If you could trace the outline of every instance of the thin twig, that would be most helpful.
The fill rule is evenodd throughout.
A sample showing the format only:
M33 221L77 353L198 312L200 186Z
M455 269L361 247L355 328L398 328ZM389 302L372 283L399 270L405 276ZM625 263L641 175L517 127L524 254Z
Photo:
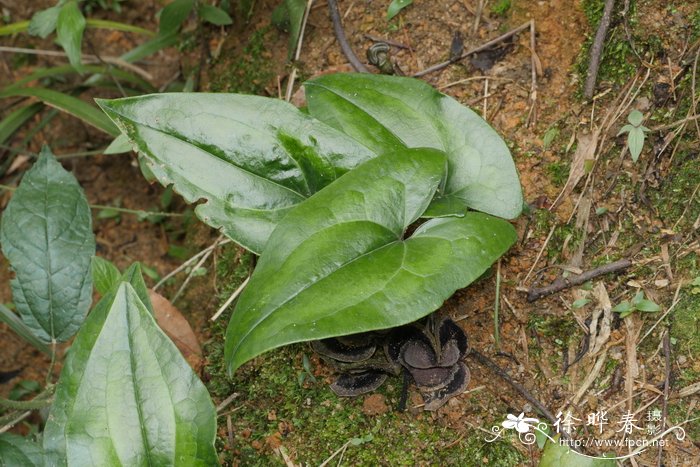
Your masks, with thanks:
M556 279L553 283L545 287L539 288L533 288L529 290L527 298L528 302L532 302L544 297L572 287L583 284L588 281L602 275L617 272L623 270L629 267L634 263L629 259L623 259L600 266L581 274L566 278L560 277Z
M232 241L229 239L225 239L215 243L197 253L187 260L181 265L162 278L159 282L154 285L153 290L155 290L164 284L166 281L185 269L203 255L219 246L222 246Z
M599 24L594 41L592 45L587 76L584 88L584 96L590 100L593 96L599 68L605 41L610 24L615 0L606 0L602 17Z
M469 50L457 57L432 66L416 73L411 76L416 77L420 77L433 72L441 70L450 65L466 58L473 54L489 48L513 36L526 29L531 27L531 20L522 25L477 47Z
M226 301L217 311L211 318L211 321L215 321L231 304L240 294L247 284L249 282L250 276L248 276L234 292Z
M352 66L356 71L365 73L369 72L362 62L360 61L347 41L340 16L336 0L327 0L330 14L333 25L336 38L337 39L342 51Z
M152 75L141 68L118 57L106 56L99 58L93 55L82 54L81 56L83 63L99 63L100 61L120 67L131 71L139 75L149 81L153 79ZM35 55L40 55L60 57L66 57L65 52L38 49L20 48L16 47L0 46L0 52L19 53Z
M203 265L215 249L218 244L223 240L223 235L220 235L214 243L212 247L208 252L204 254L194 267L191 270L171 300L173 305L185 289L198 269L203 266Z
M300 30L298 39L295 50L294 59L295 64L299 60L309 13L313 4L313 0L308 0L304 13ZM291 101L293 88L297 73L297 67L294 65L289 77L285 97L286 102Z
M364 34L363 37L373 42L383 42L394 47L401 49L405 49L413 52L414 49L406 44L388 39L386 39L368 34Z
M548 419L552 424L556 423L556 419L549 409L548 409L523 386L512 379L509 374L490 359L476 350L472 349L468 355L474 358L480 363L490 369L514 388L528 401Z
M496 282L496 286L494 308L494 337L496 349L497 351L500 350L500 322L499 318L500 300L501 271L501 259L497 263Z
M668 402L670 390L671 368L671 361L670 334L668 328L664 335L662 342L664 354L665 369L665 373L662 406L661 428L662 432L666 425L666 420L668 409ZM663 451L663 444L659 442L659 448L657 460L657 465L664 465L661 463Z

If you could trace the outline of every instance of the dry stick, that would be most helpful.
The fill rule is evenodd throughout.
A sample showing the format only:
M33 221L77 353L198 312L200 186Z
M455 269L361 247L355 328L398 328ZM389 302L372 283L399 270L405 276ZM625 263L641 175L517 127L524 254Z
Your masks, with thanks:
M171 300L171 303L175 304L175 302L179 297L185 289L198 269L205 263L223 237L223 234L217 238L214 244L212 249L211 249L201 257L201 258L191 270Z
M294 58L295 62L299 60L305 31L307 23L309 13L313 4L313 0L308 0L304 13L298 39L296 46ZM285 99L288 103L292 97L293 86L296 78L297 73L297 69L296 65L292 67L292 71L289 78L285 96Z
M180 272L185 269L203 255L213 250L219 246L222 246L232 241L229 239L225 239L219 242L218 240L213 244L197 253L191 257L187 260L181 265L162 278L159 282L154 285L153 290L155 290L162 286L166 281Z
M331 18L333 25L336 38L340 45L342 51L354 69L359 72L368 73L368 69L360 61L347 41L343 28L336 0L328 0L328 5Z
M666 424L666 420L668 408L668 402L670 390L671 367L670 342L670 336L668 328L664 335L662 343L663 343L664 358L665 364L665 375L663 395L662 414L662 431ZM660 442L657 460L657 465L662 465L661 461L663 450L663 445Z
M413 52L414 49L406 44L388 39L386 39L368 34L362 35L367 39L373 42L383 42L391 46L401 49L405 49Z
M539 288L531 288L528 292L527 301L532 302L544 297L583 283L602 275L620 271L629 267L634 263L629 259L623 259L592 269L581 274L566 278L559 277L551 284L545 287Z
M226 310L242 291L245 287L249 281L250 277L249 275L234 292L211 318L211 321L214 321L219 318L220 315Z
M462 60L473 54L489 48L517 34L526 29L531 27L532 20L504 34L477 47L469 50L457 57L435 65L416 73L411 76L416 77L420 77L433 72L441 70L452 64Z
M490 369L509 384L515 389L547 418L552 424L556 423L556 417L537 399L525 387L513 380L507 372L499 367L497 364L487 357L474 349L471 349L469 355L471 356L480 363Z
M527 118L528 126L537 122L537 111L536 107L537 103L537 78L538 70L540 66L539 59L536 53L536 33L534 20L530 20L530 38L531 60L531 87L530 98L531 106Z
M584 94L586 98L591 99L593 95L605 40L610 23L615 0L606 0L602 17L598 27L591 51L587 76L584 89Z
M107 56L103 56L99 59L93 55L86 55L84 54L80 56L84 62L91 63L99 63L100 61L120 67L132 71L149 81L153 79L152 75L141 68L118 57ZM21 53L26 54L50 56L61 57L66 57L66 54L63 52L47 50L12 47L0 46L0 52Z

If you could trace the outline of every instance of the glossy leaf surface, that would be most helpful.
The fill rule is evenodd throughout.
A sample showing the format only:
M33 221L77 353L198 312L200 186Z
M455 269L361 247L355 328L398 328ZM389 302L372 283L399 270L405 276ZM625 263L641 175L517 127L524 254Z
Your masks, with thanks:
M73 175L65 170L56 160L48 148L44 147L38 160L26 174L3 213L0 231L0 242L4 253L16 275L11 282L13 297L19 315L36 336L45 342L64 341L72 337L80 326L91 304L92 284L90 270L91 259L95 252L95 240L91 225L91 212L82 189Z
M124 282L101 300L91 313L72 345L58 383L54 402L44 431L44 447L47 457L47 465L91 466L96 465L159 465L202 466L219 465L214 445L216 424L215 409L206 389L173 344L159 328L131 285Z
M430 216L461 215L469 208L509 219L519 216L522 208L522 195L518 175L510 152L502 139L484 120L471 110L419 80L392 76L347 73L321 76L305 83L309 111L312 116L347 134L379 154L402 147L429 147L441 150L447 154L449 166L445 185L426 215Z
M245 95L181 93L153 95L97 102L129 138L145 158L148 167L163 185L174 183L174 188L189 202L205 199L206 203L198 205L195 212L205 222L221 230L236 242L255 252L261 252L272 230L291 208L361 162L375 156L372 152L345 135L304 114L289 104L276 99Z
M225 356L231 373L248 360L268 350L286 344L393 327L414 321L437 309L454 291L469 284L485 271L517 239L513 227L505 221L484 214L471 212L460 218L433 219L420 226L409 239L404 239L405 231L425 210L444 176L446 161L444 153L430 149L405 149L378 157L362 164L292 210L281 222L270 238L246 289L242 293L229 323L226 337Z

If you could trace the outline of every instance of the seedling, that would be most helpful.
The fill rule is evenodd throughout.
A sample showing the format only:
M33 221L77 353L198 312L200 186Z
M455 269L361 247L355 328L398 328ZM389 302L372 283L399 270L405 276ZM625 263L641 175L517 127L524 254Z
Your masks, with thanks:
M640 290L630 302L626 300L620 303L613 308L612 311L620 313L620 318L624 318L636 311L653 313L661 310L660 306L652 301L644 298L644 293Z
M633 109L628 116L628 123L623 127L618 134L619 136L627 132L627 145L633 160L635 163L637 161L641 153L644 144L646 132L650 131L647 127L643 126L642 127L643 115L639 110Z

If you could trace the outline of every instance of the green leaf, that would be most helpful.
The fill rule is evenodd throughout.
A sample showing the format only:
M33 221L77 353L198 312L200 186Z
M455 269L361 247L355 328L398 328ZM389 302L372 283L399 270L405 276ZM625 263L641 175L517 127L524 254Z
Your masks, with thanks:
M7 433L0 433L0 464L4 467L44 467L43 449L39 444L24 437L15 434Z
M596 459L584 456L574 451L568 447L559 443L557 435L555 444L550 441L546 442L538 467L615 467L618 463L613 459Z
M639 110L635 109L634 109L629 113L628 117L628 121L631 125L635 127L639 127L641 124L643 120L643 115Z
M47 345L36 337L32 331L15 313L4 305L0 304L0 322L3 322L9 326L18 336L39 350L50 355L51 351Z
M645 299L638 302L635 306L636 310L644 312L657 312L661 310L660 306L652 301L647 299Z
M98 65L82 65L80 71L71 65L68 64L54 67L36 69L31 73L25 75L11 83L3 89L5 91L20 88L26 84L31 82L37 80L82 72L106 75L110 74L119 80L134 84L147 91L152 91L155 89L147 81L135 74L117 68ZM87 85L96 85L104 82L104 80L94 80L93 82L92 77L82 84Z
M583 307L589 303L590 303L591 300L590 299L582 298L581 299L575 300L572 305L573 308L578 309Z
M617 136L619 136L625 133L627 133L635 129L635 127L629 124L625 124L618 133Z
M91 259L95 252L95 239L92 231L90 209L82 189L73 175L65 170L56 160L46 145L35 164L25 175L3 213L0 229L0 239L3 253L16 274L11 283L14 301L21 318L38 338L45 342L64 341L70 338L80 326L91 304L92 284L90 270Z
M634 162L637 161L642 151L645 139L645 134L643 130L639 128L632 128L628 133L628 137L627 141L630 153Z
M130 284L123 283L102 299L91 313L76 338L66 359L56 390L55 398L44 432L44 447L49 465L219 465L214 445L216 430L215 408L206 389L175 346L161 330Z
M451 214L462 215L469 208L505 218L515 218L521 213L523 202L521 188L514 162L504 141L487 123L471 110L419 80L392 76L348 73L321 76L305 83L308 106L311 115L348 135L378 154L406 147L429 147L444 151L448 158L448 171L445 185L434 202L446 206L440 199L444 197L460 207ZM436 216L429 209L426 216Z
M44 39L48 37L56 28L58 17L62 7L57 5L37 12L32 17L31 21L28 23L27 30L30 35L38 36Z
M58 5L38 12L33 16L31 21L22 21L14 23L8 25L0 26L0 36L9 35L27 31L30 35L39 36L46 39L56 28L56 22L60 8ZM150 36L156 35L152 31L133 25L113 21L90 18L86 18L86 28L107 29L140 34Z
M119 134L119 131L113 123L98 109L91 105L77 98L70 95L49 89L37 87L13 89L0 92L0 98L21 96L37 98L46 104L68 113L105 132L115 137Z
M175 0L164 7L160 15L159 26L159 35L166 35L178 32L177 31L190 14L195 4L194 0Z
M634 311L634 307L633 306L630 302L625 300L614 307L612 309L613 312L623 313L627 313L628 314L633 311Z
M112 289L120 280L121 274L117 267L111 262L95 255L92 260L91 270L93 282L96 290L102 295L104 295Z
M307 2L304 0L283 0L272 13L272 21L278 28L289 32L287 60L291 60L295 53L297 46Z
M120 58L125 61L131 63L138 61L163 49L177 44L179 39L177 32L173 32L168 34L160 34L152 39L134 48L123 54Z
M57 41L63 48L66 53L70 63L75 67L80 69L81 61L81 48L83 33L86 26L86 22L76 0L70 0L61 7L56 23Z
M115 138L104 151L103 154L107 155L127 153L133 150L131 143L127 137L123 134L121 134Z
M547 130L543 138L543 148L546 150L551 144L558 135L560 131L557 127L552 127Z
M35 103L15 109L0 122L0 144L4 144L22 125L39 112L43 108L43 104L39 103Z
M220 26L229 25L233 23L231 18L227 12L215 6L207 4L203 4L199 9L199 14L202 19L212 24Z
M0 26L0 36L13 35L21 32L25 32L29 27L30 21L26 20Z
M391 20L403 9L413 3L413 0L392 0L392 1L387 10L387 21Z
M155 36L155 32L133 25L114 21L91 18L86 19L87 28L106 29L139 34L149 36Z
M151 314L154 314L154 312L149 292L144 280L142 272L145 269L141 263L137 262L129 266L122 275L119 282L128 282L134 289L143 304L144 304Z
M225 358L231 373L248 360L268 350L291 343L393 327L414 321L437 309L454 291L467 285L480 276L516 239L515 229L507 222L484 214L472 212L461 218L433 219L420 226L409 239L403 240L406 229L422 214L438 187L445 171L445 158L443 152L422 148L388 153L364 163L293 209L278 225L269 240L248 285L241 295L228 326L225 347Z
M635 295L631 301L632 305L636 306L639 303L644 299L644 292L642 291L638 291Z
M291 208L359 163L375 156L369 150L335 130L300 112L290 104L277 99L231 94L176 93L153 95L107 101L97 100L100 106L138 148L151 172L165 186L170 185L190 203L203 198L208 201L197 206L195 212L204 222L223 231L230 238L254 252L261 252L270 234L280 220Z

